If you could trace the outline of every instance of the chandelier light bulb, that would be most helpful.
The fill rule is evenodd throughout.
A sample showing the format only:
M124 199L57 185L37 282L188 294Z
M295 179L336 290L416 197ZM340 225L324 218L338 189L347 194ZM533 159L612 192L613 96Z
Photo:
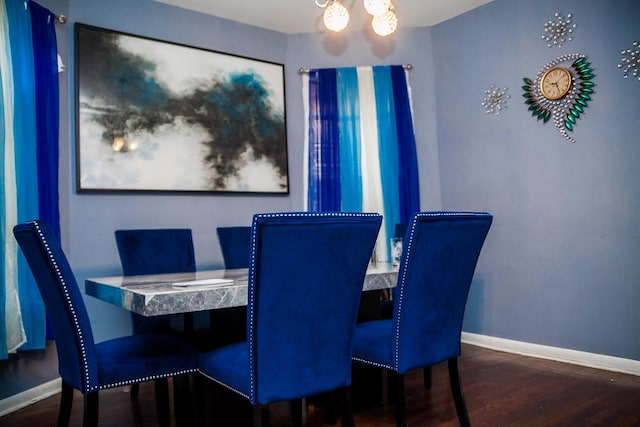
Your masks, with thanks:
M329 4L326 8L323 15L323 20L326 27L328 29L335 32L339 32L343 30L347 25L349 21L349 14L347 9L337 0L330 0Z
M125 141L123 137L117 136L119 137L114 137L113 141L111 145L112 146L112 150L116 152L122 151L125 145Z
M388 10L388 11L380 15L374 17L372 21L372 26L376 34L382 36L386 36L392 34L396 29L398 20L396 14L392 10Z
M364 0L364 7L368 13L374 16L378 16L386 12L389 8L391 4L391 0Z

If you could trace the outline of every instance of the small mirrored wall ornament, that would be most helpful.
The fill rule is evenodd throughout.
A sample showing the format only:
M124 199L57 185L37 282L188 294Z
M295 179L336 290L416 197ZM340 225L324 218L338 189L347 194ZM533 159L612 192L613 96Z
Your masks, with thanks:
M584 112L594 92L594 84L593 80L595 76L586 55L574 53L560 56L547 63L540 71L534 80L525 77L523 86L525 102L533 116L545 123L552 119L557 130L570 142L576 142L567 132L572 132L577 121Z
M493 114L498 115L500 111L507 108L507 100L511 96L507 93L508 89L507 87L500 89L495 85L492 85L491 89L485 90L485 97L482 103L483 108L484 106L486 114Z
M624 78L628 78L630 76L639 80L640 80L640 47L638 41L634 41L631 48L625 49L621 52L622 56L621 61L617 66L619 68L623 71Z
M572 22L573 15L570 13L567 14L566 18L557 11L555 14L555 20L549 20L544 26L544 34L541 38L546 41L549 48L556 46L561 48L565 42L569 42L573 40L572 34L577 25Z

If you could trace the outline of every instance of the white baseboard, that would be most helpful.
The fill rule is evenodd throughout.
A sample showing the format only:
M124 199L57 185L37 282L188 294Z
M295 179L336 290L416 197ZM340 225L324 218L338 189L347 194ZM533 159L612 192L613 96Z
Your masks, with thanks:
M462 332L461 342L495 350L527 356L574 364L592 368L600 369L640 376L640 361L593 353L529 343L489 336L477 334Z
M9 413L16 411L53 395L61 391L61 379L58 378L37 386L7 398L0 400L0 417Z

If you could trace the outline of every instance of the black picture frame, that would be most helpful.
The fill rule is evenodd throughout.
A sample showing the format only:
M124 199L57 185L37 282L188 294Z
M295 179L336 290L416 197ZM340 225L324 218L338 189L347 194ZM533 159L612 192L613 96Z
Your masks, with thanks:
M76 179L78 192L198 192L289 194L284 77L284 65L76 23L75 32L76 134Z

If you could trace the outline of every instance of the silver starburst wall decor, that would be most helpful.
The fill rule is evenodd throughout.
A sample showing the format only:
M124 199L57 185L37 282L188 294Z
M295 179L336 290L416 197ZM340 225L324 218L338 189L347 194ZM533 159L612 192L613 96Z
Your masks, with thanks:
M500 111L507 108L507 100L511 96L507 93L508 89L507 87L500 89L495 85L492 85L491 89L485 90L485 97L482 103L483 108L484 106L486 114L493 114L498 115Z
M541 38L546 41L549 48L556 46L561 48L565 42L569 42L573 40L572 34L577 25L572 22L573 15L569 13L565 17L557 11L555 14L555 20L549 20L544 26L544 34Z
M622 50L621 54L622 54L621 62L616 66L623 71L624 78L628 78L629 75L640 80L640 47L638 41L634 41L631 48Z

